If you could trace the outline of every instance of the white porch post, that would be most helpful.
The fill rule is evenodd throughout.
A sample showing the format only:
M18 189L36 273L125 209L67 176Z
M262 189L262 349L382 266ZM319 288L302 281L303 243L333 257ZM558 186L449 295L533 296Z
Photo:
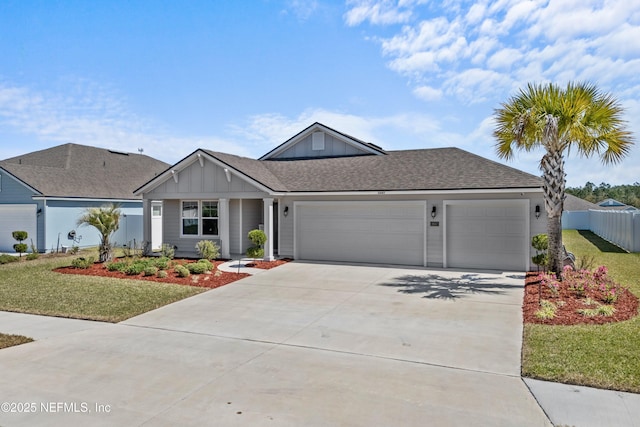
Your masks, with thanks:
M229 259L230 257L230 234L229 229L230 225L229 216L229 199L219 199L218 213L219 219L219 229L220 247L221 257Z
M152 250L152 242L151 222L152 212L151 203L149 199L143 198L142 203L143 201L143 242L148 242L148 246L150 251Z
M274 261L273 250L273 204L274 198L263 198L264 212L264 231L267 237L264 249L264 261Z

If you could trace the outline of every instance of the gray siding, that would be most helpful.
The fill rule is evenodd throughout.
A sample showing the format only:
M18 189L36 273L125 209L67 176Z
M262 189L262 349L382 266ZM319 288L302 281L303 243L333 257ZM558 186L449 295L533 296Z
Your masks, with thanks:
M427 199L426 227L427 235L427 267L442 267L444 262L443 257L443 219L443 199L437 198L439 199ZM435 218L431 218L432 207L436 206L436 214Z
M304 158L321 157L328 157L347 156L364 154L368 153L352 145L325 133L324 136L324 150L312 150L312 133L292 146L272 158L279 159Z
M230 174L230 183L227 179L224 169L205 159L203 166L197 160L176 174L178 178L177 184L172 176L168 178L153 189L145 194L145 198L157 200L170 198L191 199L203 199L222 198L256 197L267 196L265 193L236 175Z
M254 229L258 229L259 225L263 223L263 204L262 200L243 200L242 205L242 224L241 235L243 239L242 244L242 251L245 252L247 248L253 245L247 237L248 232Z

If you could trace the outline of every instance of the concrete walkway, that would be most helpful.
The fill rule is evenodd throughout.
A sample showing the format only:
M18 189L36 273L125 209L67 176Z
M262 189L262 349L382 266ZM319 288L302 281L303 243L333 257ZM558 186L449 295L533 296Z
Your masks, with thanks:
M0 413L0 426L63 425L318 425L395 425L412 426L439 425L546 426L550 422L520 377L522 275L303 263L293 262L178 302L115 325L76 321L63 332L44 332L38 341L0 351L0 395L22 411ZM6 314L0 318L1 332L31 335L25 319ZM28 413L18 403L33 403ZM34 332L42 327L34 320Z

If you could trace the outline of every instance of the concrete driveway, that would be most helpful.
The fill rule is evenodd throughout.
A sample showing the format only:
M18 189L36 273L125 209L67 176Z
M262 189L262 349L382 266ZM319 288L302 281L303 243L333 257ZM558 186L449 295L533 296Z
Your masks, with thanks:
M401 426L449 425L536 426L551 425L520 377L522 274L509 274L321 264L294 262L113 325L94 324L0 352L0 394L5 402L35 403L32 413L0 413L0 425L147 425Z

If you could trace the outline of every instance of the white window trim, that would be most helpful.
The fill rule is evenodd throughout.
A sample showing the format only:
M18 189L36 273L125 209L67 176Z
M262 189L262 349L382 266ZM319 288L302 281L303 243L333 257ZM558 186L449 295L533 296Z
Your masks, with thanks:
M190 199L180 200L179 210L180 208L179 222L180 238L209 239L220 239L220 228L219 199L204 199L200 200ZM198 234L183 234L183 219L190 219L187 217L183 217L183 202L197 202L198 209L196 218L194 218L198 220ZM203 234L203 219L205 218L209 219L214 218L218 219L218 234L216 235ZM218 217L206 217L202 218L202 202L215 202L218 206Z

